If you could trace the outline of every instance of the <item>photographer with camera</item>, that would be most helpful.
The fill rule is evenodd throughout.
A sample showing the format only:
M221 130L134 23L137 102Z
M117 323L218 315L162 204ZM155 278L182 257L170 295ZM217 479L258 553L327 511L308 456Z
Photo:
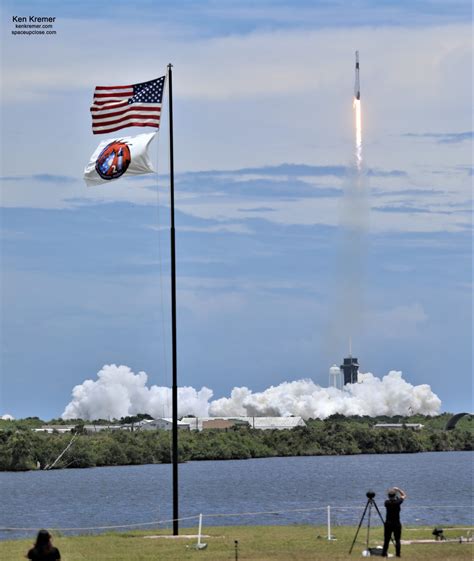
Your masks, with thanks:
M382 556L387 557L388 548L392 534L395 541L396 554L397 558L401 556L401 545L400 541L401 535L401 528L400 515L401 505L407 497L406 493L397 487L394 487L388 490L388 498L385 502L386 514L386 519L384 525L384 542Z

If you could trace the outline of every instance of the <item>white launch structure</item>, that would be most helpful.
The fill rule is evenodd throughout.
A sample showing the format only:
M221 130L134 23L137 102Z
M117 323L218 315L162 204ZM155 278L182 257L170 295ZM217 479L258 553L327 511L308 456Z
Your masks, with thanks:
M330 367L329 372L329 385L330 387L334 387L338 389L342 389L343 387L343 382L342 373L340 367L336 365L334 365Z

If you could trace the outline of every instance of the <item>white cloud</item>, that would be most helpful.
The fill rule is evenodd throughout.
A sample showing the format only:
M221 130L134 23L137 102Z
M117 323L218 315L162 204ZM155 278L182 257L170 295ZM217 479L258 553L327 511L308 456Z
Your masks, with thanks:
M198 416L279 416L298 415L304 418L325 418L336 413L347 415L409 415L417 413L431 415L438 414L441 402L428 385L413 386L402 378L402 372L391 371L380 380L370 373L359 374L359 383L345 386L344 390L320 387L311 380L298 380L281 384L256 393L245 387L237 387L232 390L230 397L211 401L213 391L203 387L199 391L190 387L178 388L178 416L192 414ZM126 366L107 365L98 373L96 381L88 380L73 388L73 398L62 415L64 419L73 418L94 419L101 418L118 418L139 413L147 413L156 417L171 416L171 393L169 388L155 386L147 387L147 376L144 372L134 373Z

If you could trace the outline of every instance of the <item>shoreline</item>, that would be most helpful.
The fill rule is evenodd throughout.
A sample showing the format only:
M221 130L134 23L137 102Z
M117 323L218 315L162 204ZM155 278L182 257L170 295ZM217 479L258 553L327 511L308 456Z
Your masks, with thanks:
M334 416L325 420L307 420L306 425L288 429L261 430L245 427L217 428L198 431L180 431L178 457L181 464L189 462L280 457L316 457L401 454L446 451L473 451L473 429L470 417L461 419L454 430L446 430L449 413L435 418L417 416L403 419L403 423L383 425L389 420L385 418L348 417ZM38 432L30 423L39 424L41 420L0 422L0 472L30 471L115 466L171 464L172 451L170 431L161 429L147 430L104 430L94 433L78 430L74 432Z
M474 450L454 449L448 450L431 450L411 451L389 452L367 452L340 454L311 454L289 455L274 455L253 457L233 458L203 458L187 460L179 463L180 466L196 463L211 462L219 462L265 460L278 459L303 458L311 458L318 457L330 458L368 456L387 456L392 455L396 456L428 454L463 453L472 453ZM147 466L171 466L172 462L151 462L147 463L98 465L79 467L75 466L65 467L56 467L49 469L34 468L28 469L4 470L0 470L0 475L3 473L13 474L11 473L51 472L79 470L84 471L95 469L112 468L125 468Z

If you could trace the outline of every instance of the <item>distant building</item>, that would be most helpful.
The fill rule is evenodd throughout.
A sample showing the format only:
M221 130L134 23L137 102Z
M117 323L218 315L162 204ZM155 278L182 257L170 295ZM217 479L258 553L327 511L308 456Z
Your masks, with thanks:
M147 420L143 420L139 422L134 424L134 430L165 430L172 431L172 418L159 418L157 419ZM189 430L189 425L178 420L178 429Z
M165 430L170 431L172 430L172 418L158 418L156 419L146 419L133 423L128 423L117 425L85 425L84 428L87 432L99 432L105 430L109 430L113 431L120 430L124 430L132 432L137 431ZM189 426L186 424L178 421L178 429L189 430Z
M65 433L72 432L76 427L76 425L44 425L41 427L31 429L35 432L42 432L50 434L55 433Z
M382 429L403 429L407 428L413 430L421 430L424 426L423 424L417 423L376 423L373 428Z
M109 430L110 431L124 430L124 425L109 425L95 424L91 424L89 425L84 425L84 431L89 433L100 432ZM130 430L126 427L125 426L126 430Z
M227 429L235 427L250 427L249 423L240 419L228 419L215 418L211 419L202 421L202 430L213 429L227 430Z
M238 425L260 430L279 430L292 429L296 427L303 427L307 425L301 417L269 417L247 416L235 416L231 417L185 417L180 421L189 425L190 430L196 430L200 431L212 428L227 428ZM224 420L233 424L224 423Z

